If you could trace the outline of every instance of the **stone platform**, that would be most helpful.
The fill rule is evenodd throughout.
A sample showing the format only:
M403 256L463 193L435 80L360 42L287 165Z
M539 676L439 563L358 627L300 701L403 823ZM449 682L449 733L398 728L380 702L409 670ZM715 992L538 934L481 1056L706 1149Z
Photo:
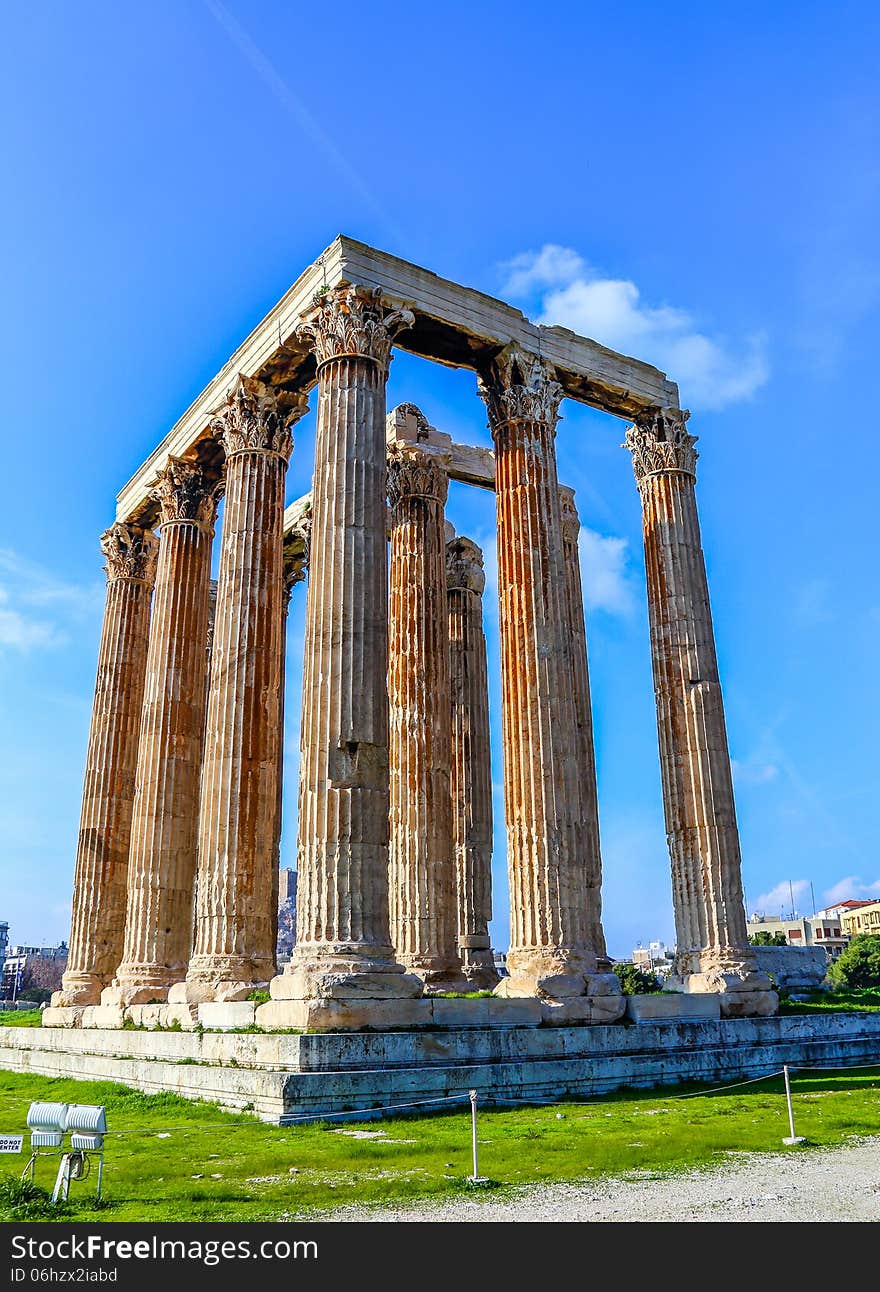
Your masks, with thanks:
M569 1096L586 1097L620 1089L733 1080L775 1072L783 1066L880 1064L880 1014L842 1013L747 1019L662 1020L612 1025L428 1030L390 1033L292 1034L3 1027L0 1031L0 1067L14 1071L119 1082L148 1093L171 1091L188 1098L214 1101L233 1110L252 1109L262 1120L278 1124L340 1112L379 1116L384 1106L478 1091L481 1102L503 1104L510 1100L545 1102Z

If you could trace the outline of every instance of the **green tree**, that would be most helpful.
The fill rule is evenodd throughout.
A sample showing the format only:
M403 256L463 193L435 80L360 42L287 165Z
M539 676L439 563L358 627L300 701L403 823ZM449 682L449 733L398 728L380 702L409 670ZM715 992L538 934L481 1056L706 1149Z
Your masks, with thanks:
M761 930L756 933L749 936L749 943L753 946L769 946L778 947L787 945L787 941L784 933L771 933L766 930Z
M651 972L646 972L631 962L614 965L614 970L620 983L622 992L626 995L647 994L659 992L662 986L656 975Z
M880 986L880 936L862 934L854 937L829 970L828 977L834 987L867 988Z

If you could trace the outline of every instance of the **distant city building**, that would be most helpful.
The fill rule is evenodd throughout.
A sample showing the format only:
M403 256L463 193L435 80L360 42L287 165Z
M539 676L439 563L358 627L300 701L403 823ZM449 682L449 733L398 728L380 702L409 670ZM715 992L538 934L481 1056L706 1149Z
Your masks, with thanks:
M857 907L852 907L842 915L841 919L845 932L851 937L865 934L869 934L880 937L880 899L875 901L859 903Z
M843 915L857 908L871 904L871 899L863 900L848 899L823 909L815 913L816 917L835 918L842 921Z
M284 868L279 871L278 924L276 955L279 964L284 963L289 959L296 941L296 909L297 871L291 868Z
M0 975L2 975L2 970L6 959L8 939L8 932L9 926L7 921L0 921Z
M62 975L67 964L68 946L63 942L55 946L46 946L15 944L8 946L2 968L2 994L7 1000L25 990L35 988L50 992L60 989Z
M789 946L822 946L829 960L837 959L850 939L838 917L823 912L811 917L796 915L789 919L779 919L760 914L752 914L747 923L747 933L751 937L759 933L782 934Z
M632 951L632 963L644 971L656 973L662 975L671 971L674 962L675 950L659 940L651 941L646 948L641 943Z

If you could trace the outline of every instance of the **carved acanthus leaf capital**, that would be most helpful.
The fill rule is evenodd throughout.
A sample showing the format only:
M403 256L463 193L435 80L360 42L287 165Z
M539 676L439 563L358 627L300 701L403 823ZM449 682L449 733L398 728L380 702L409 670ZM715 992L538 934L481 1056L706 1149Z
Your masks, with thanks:
M511 344L495 357L488 372L479 381L480 394L487 404L490 426L493 431L507 423L527 421L543 423L554 428L559 416L559 406L564 392L556 377L555 369L540 357Z
M218 504L223 492L223 482L216 472L207 469L199 463L171 456L166 467L158 475L150 495L159 505L162 524L173 521L191 521L206 527L213 527Z
M349 285L319 294L314 298L314 309L297 327L297 337L311 341L319 365L336 358L346 357L361 358L374 361L385 371L389 367L392 342L399 332L413 326L415 316L409 309L393 309L383 300L380 289L353 285Z
M108 582L119 580L136 580L152 586L155 582L156 567L158 552L158 539L152 531L132 524L116 522L100 537L101 550L106 559L105 570Z
M393 508L414 497L432 499L444 505L448 492L447 457L443 453L401 442L389 447L387 459L387 483L389 500Z
M471 591L481 595L484 590L486 581L484 572L482 551L476 543L464 537L458 536L446 544L446 563L447 589Z
M304 393L277 390L256 379L240 375L237 382L213 417L211 424L213 432L221 441L227 456L250 450L274 451L288 461L293 447L291 426L308 411L308 399Z
M675 408L661 409L648 409L627 429L624 445L633 454L633 466L637 484L641 488L645 480L658 473L680 473L696 478L696 463L699 456L695 447L698 438L689 434L686 428L689 412Z
M579 537L581 525L577 508L574 501L575 491L567 486L560 486L559 491L562 533L564 541L577 543Z

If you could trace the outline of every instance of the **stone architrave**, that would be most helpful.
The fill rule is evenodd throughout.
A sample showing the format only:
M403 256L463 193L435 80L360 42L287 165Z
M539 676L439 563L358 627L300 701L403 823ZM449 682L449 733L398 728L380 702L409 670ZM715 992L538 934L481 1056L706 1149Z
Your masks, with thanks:
M451 738L450 670L445 587L445 548L444 509L448 486L443 454L402 442L391 447L388 456L388 491L392 512L390 578L388 681L390 714L390 817L389 884L391 939L399 961L422 978L428 992L467 991L459 954L450 780Z
M185 983L177 983L168 995L170 1003L241 1000L273 974L277 920L272 901L277 827L283 625L283 519L285 475L292 447L291 424L308 410L305 395L275 391L253 378L240 377L212 422L226 455L225 503L199 817L197 899L195 944Z
M481 990L494 988L500 979L492 952L488 926L492 913L492 875L493 827L487 651L482 614L482 597L485 585L482 552L478 546L466 537L457 537L446 543L446 586L450 666L451 730L452 735L451 786L454 849L456 864L459 946L463 971L471 988Z
M123 948L129 844L145 674L151 598L155 577L158 541L151 531L129 524L116 523L100 539L106 561L107 591L87 756L74 885L70 948L61 990L53 995L53 1006L97 1005L121 958Z
M291 1026L308 1025L320 1012L332 1013L332 1002L397 1000L421 994L422 982L396 962L390 939L388 901L389 784L387 663L388 622L386 504L385 391L393 337L413 321L409 312L388 309L377 290L351 286L318 296L312 314L300 325L300 334L311 339L316 357L319 390L304 658L298 834L297 944L291 962L269 987L274 1000L257 1011L267 1019L283 1013Z
M623 1012L624 1004L615 975L597 973L598 948L591 944L588 855L580 832L581 808L577 761L579 745L560 503L555 454L555 430L562 390L552 370L538 357L511 346L497 356L480 384L495 444L505 792L511 915L511 943L507 961L509 972L495 991L506 996L537 995L545 1000L547 1021L611 1022Z
M586 877L590 944L595 951L599 968L608 972L612 963L608 958L601 916L601 894L602 872L599 825L597 781L584 607L579 552L580 521L571 487L560 486L560 501L568 617L570 621L575 711L578 740L578 774L581 803L581 820L580 831L587 873Z
M676 966L666 988L694 992L719 992L724 1015L772 1014L778 1001L748 942L741 876L741 859L727 737L695 493L697 441L686 429L687 413L675 408L650 411L627 431L625 446L631 451L642 507L650 628L664 806L671 865L677 941Z
M123 955L114 982L101 996L104 1004L135 1004L166 999L169 987L186 975L192 945L193 895L199 815L199 789L204 739L211 554L217 506L223 487L217 475L192 461L172 457L157 479L153 494L160 511L160 543L151 622L129 859L126 928Z

